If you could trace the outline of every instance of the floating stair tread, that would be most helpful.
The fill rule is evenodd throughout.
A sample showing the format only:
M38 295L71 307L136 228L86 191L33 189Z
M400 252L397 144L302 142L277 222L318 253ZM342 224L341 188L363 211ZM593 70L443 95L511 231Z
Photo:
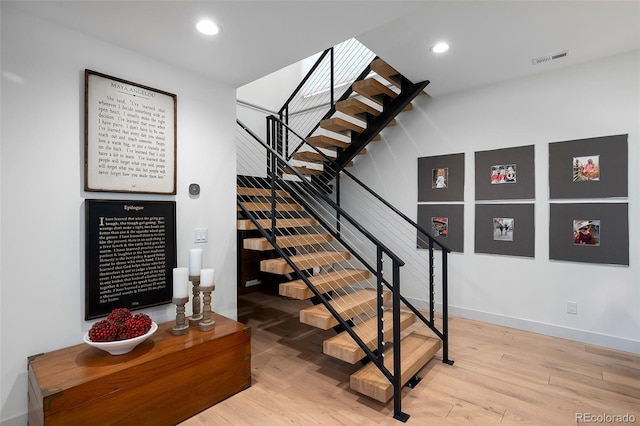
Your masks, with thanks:
M365 356L364 352L351 336L347 332L343 332L328 339L323 342L323 353L338 359L354 364L361 360ZM353 329L370 350L377 349L377 317L373 317L360 324L356 325ZM392 311L386 310L384 313L384 333L387 340L392 340L392 331L393 324ZM404 330L416 321L416 317L413 313L406 311L400 311L400 329Z
M429 337L413 332L401 340L402 369L401 376L401 383L405 384L427 364L431 358L441 349L441 341L435 338ZM350 376L350 385L351 389L368 396L380 402L385 403L393 397L393 386L377 367L374 363L369 363ZM385 367L393 373L393 347L385 352L384 363Z
M334 298L329 303L343 319L347 320L368 311L375 310L377 305L375 289L363 289ZM300 322L325 330L327 330L338 325L338 322L323 304L320 304L300 311ZM391 296L391 292L387 291L383 293L383 301L388 302Z
M276 227L280 229L289 228L314 227L319 225L317 220L310 218L291 218L287 219L276 219ZM241 219L237 221L237 230L257 230L258 228L250 219ZM263 228L271 228L271 219L260 219L256 221Z
M271 211L271 203L251 202L243 202L242 204L246 210L251 211ZM293 203L282 203L276 202L276 211L302 211L305 209L301 205ZM240 206L237 206L237 210L241 211Z
M382 100L382 96L386 95L394 99L398 94L377 80L372 78L363 80L358 81L353 84L353 90L359 94L367 98L380 105L383 104Z
M297 247L307 245L320 244L333 241L334 239L332 235L324 233L326 234L304 234L284 236L276 236L276 244L280 247ZM250 250L265 251L274 249L272 245L268 240L269 239L262 237L264 238L248 238L243 240L243 245L244 249Z
M362 120L366 120L366 114L370 114L375 117L379 115L381 111L361 101L356 98L350 98L336 103L336 110L340 112L358 119Z
M321 251L321 252L297 255L289 257L300 270L309 269L320 266L327 266L347 260L351 258L351 254L346 251ZM283 275L289 273L294 272L293 268L282 258L269 259L261 260L260 265L260 271Z
M303 166L294 166L294 169L298 171L298 173L302 174L303 175L307 175L318 176L323 174L323 169L319 169L311 168ZM289 174L295 174L289 166L284 166L283 168L283 172Z
M371 70L389 82L399 88L401 87L401 77L400 73L382 59L378 58L371 63Z
M327 163L336 159L329 156L326 157L319 153L310 151L303 151L301 152L297 152L293 155L293 159L301 161L312 162L318 162Z
M350 131L354 131L358 133L362 132L366 129L357 124L343 119L339 117L335 117L327 119L320 121L320 127L326 130L332 131L338 133Z
M317 136L312 136L307 139L308 143L314 146L322 148L326 148L335 149L336 147L340 148L345 149L349 147L349 142L345 142L325 135L315 135Z
M243 187L237 187L237 196L254 196L269 197L273 194L270 188L265 188ZM280 197L290 198L289 193L283 190L276 190L276 195Z
M320 293L324 293L344 287L351 284L367 280L372 275L367 269L356 269L348 268L313 276L308 278L310 282ZM278 293L282 296L300 300L310 299L314 294L302 279L280 284Z

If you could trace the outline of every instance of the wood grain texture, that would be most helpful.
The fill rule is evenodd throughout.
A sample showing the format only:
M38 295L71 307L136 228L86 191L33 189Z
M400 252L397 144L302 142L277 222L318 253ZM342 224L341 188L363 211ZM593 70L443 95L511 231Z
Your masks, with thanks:
M418 374L423 380L413 389L403 388L402 410L410 415L406 425L524 425L545 426L577 425L576 413L632 414L640 424L640 381L620 382L619 377L610 377L610 373L629 378L640 377L640 355L623 352L451 316L449 324L450 336L450 356L456 363L452 366L442 363L440 352ZM359 368L321 353L322 342L336 333L332 330L320 330L299 323L298 310L311 306L311 302L285 299L277 295L273 292L253 293L240 297L238 318L252 328L252 387L183 422L183 426L238 425L401 425L393 416L393 402L382 404L349 389L349 376ZM425 328L417 323L408 328L424 332ZM593 371L603 372L599 379L591 377Z
M251 382L250 330L241 324L215 314L216 329L203 333L193 326L188 334L181 336L170 335L174 322L160 324L158 331L128 354L115 356L84 344L77 345L29 358L30 387L34 392L30 394L29 421L30 425L139 424L169 425L177 423L250 386Z

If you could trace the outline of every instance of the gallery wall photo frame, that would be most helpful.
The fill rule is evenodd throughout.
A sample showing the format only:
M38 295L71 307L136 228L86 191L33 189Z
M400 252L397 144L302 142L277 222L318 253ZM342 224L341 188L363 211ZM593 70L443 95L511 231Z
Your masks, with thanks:
M521 199L530 200L535 199L535 174L534 145L523 146L475 152L475 200L502 200Z
M445 201L464 201L464 153L424 157L418 158L418 202Z
M550 203L549 248L549 259L584 263L601 264L629 265L629 226L628 203ZM589 236L587 240L582 233L585 229Z
M527 257L535 257L535 249L534 204L528 203L520 204L475 204L475 253L480 253Z
M429 233L434 239L442 244L453 252L464 253L464 204L418 204L417 222L420 227ZM429 242L428 238L424 236L422 232L417 231L417 249L429 249ZM435 250L441 250L438 245L434 244Z
M129 81L86 69L85 74L84 191L161 194L176 195L177 95Z
M549 199L555 199L628 197L628 134L616 135L549 143Z

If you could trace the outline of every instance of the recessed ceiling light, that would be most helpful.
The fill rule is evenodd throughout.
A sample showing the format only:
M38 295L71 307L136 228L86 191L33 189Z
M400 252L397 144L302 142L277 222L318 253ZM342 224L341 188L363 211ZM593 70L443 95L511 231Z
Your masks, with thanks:
M434 45L431 49L432 52L435 53L442 53L446 52L449 48L449 45L445 42L438 42L438 43Z
M213 35L218 34L220 30L219 26L212 21L208 19L204 19L199 21L196 25L197 30L202 33L206 35Z

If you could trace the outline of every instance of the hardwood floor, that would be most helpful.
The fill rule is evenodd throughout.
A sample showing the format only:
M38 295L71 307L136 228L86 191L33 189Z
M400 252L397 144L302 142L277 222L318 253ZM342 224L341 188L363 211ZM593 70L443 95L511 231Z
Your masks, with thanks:
M403 388L402 410L410 415L407 425L567 425L587 423L640 423L640 356L632 354L454 317L450 321L450 356L456 363L452 366L442 363L439 353L418 375L424 379L413 389ZM298 310L312 305L307 301L289 300L274 294L258 292L240 296L238 319L252 327L252 387L183 422L184 426L215 425L402 425L393 418L393 401L385 405L349 390L349 375L360 368L322 354L322 340L335 335L332 330L324 331L299 323Z

